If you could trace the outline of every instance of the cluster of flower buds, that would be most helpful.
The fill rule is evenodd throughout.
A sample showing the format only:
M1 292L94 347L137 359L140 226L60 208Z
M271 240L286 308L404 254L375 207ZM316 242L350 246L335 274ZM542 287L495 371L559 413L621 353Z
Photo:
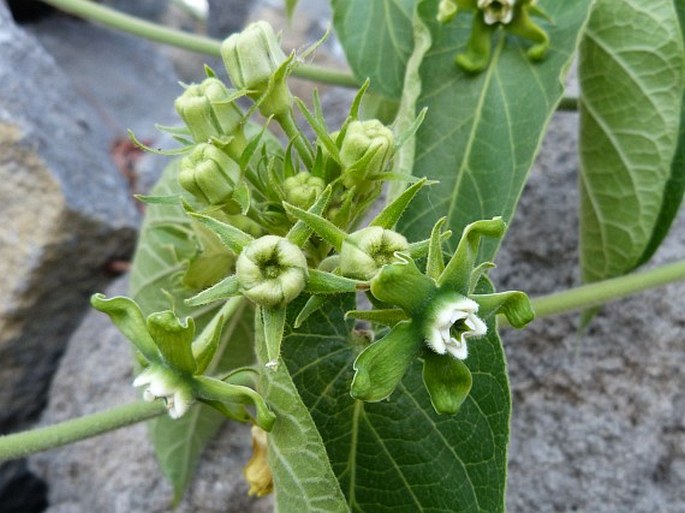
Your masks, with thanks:
M149 198L152 202L182 205L197 236L199 253L188 262L184 285L196 288L184 302L189 308L222 301L226 305L245 300L254 304L266 356L257 372L278 368L288 309L293 310L295 329L333 294L367 293L378 308L368 311L354 310L347 315L390 326L389 333L362 351L356 360L351 392L355 398L374 402L389 397L416 356L424 360L424 380L435 409L441 413L455 413L470 389L471 377L467 366L468 342L488 334L488 319L500 311L515 326L522 326L533 317L526 295L519 292L484 294L474 291L488 265L474 266L481 236L501 237L505 228L500 218L468 225L451 260L444 264L442 244L452 234L438 222L428 239L410 242L393 228L414 198L430 181L410 179L412 183L362 228L357 222L379 196L382 183L390 177L398 138L378 120L359 120L358 107L368 83L362 87L346 120L337 131L329 131L316 94L313 112L289 91L286 79L298 60L283 53L271 26L261 21L226 39L220 50L235 90L228 89L210 69L203 83L190 85L176 102L176 109L187 127L172 133L187 146L178 168L179 195ZM202 401L239 420L250 420L267 431L275 419L262 397L245 384L243 374L219 378L205 375L214 356L225 319L221 313L196 337L192 318L181 321L172 310L154 313L145 319L139 307L128 298L94 295L92 305L106 313L137 348L144 369L133 384L142 388L145 400L163 399L172 417L181 417L194 401ZM473 5L485 9L482 22L519 26L525 2L474 0ZM250 123L251 114L257 110L280 125L289 140L285 146L265 128ZM297 107L316 137L312 142L295 122ZM467 6L471 3L457 1L440 4L449 18L449 6ZM254 104L246 112L235 103L242 98ZM267 493L266 480L261 484L254 493ZM423 273L414 262L426 259ZM255 462L255 474L263 474ZM254 407L255 416L244 407ZM421 116L410 130L417 129Z
M530 41L534 44L528 49L527 54L530 59L536 61L543 59L549 48L549 38L546 32L532 20L533 15L550 21L549 16L536 4L536 0L441 0L438 9L437 20L441 23L447 23L455 17L460 10L473 10L474 14L471 35L465 52L457 55L455 59L457 65L467 72L474 73L480 72L487 66L490 59L492 33L501 27L511 34Z

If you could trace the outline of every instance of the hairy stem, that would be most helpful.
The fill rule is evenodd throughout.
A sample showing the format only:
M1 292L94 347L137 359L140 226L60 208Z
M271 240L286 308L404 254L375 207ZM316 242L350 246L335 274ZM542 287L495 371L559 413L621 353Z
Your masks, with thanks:
M537 319L576 310L584 309L600 305L649 289L665 285L676 281L685 280L685 260L683 260L645 271L581 286L561 292L532 299L532 303ZM506 319L499 317L500 325L506 325Z
M100 412L56 424L4 436L0 436L0 462L23 457L38 452L72 443L95 436L158 416L167 410L161 401L149 402L138 401Z
M42 0L43 2L68 13L118 30L136 35L157 42L212 56L220 56L220 41L207 37L173 29L135 17L87 0ZM346 87L359 88L359 83L352 75L340 71L312 65L301 64L293 70L293 75L304 79Z

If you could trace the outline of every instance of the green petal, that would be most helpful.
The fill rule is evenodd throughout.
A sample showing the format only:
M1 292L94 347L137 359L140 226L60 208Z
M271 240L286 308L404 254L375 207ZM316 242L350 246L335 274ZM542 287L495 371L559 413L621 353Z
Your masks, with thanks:
M490 294L475 294L468 296L480 305L478 315L482 318L486 318L492 315L499 313L503 314L511 325L516 328L522 328L534 319L535 315L528 297L525 293L518 291L507 291L503 292Z
M429 243L428 254L426 268L426 275L437 281L439 277L443 272L445 267L442 250L442 239L441 230L446 220L445 216L436 222L431 232Z
M506 225L501 217L495 217L490 220L482 220L471 223L465 227L457 248L438 280L439 287L446 287L463 295L467 295L470 282L471 274L477 262L478 251L482 237L502 237L506 230Z
M371 292L375 298L385 303L398 306L411 316L419 315L424 306L437 291L437 287L435 282L419 271L414 262L409 258L404 258L404 262L385 265L381 269L371 281Z
M353 310L345 312L345 319L352 318L364 320L389 326L393 326L398 323L409 319L405 312L400 309L375 309L371 310Z
M195 327L193 319L188 317L184 325L174 312L168 310L148 315L147 322L148 330L164 360L171 368L186 374L195 374L197 367L192 351L192 343L195 333Z
M424 353L423 380L430 397L433 407L438 414L452 415L456 414L468 395L472 385L472 378L470 370L463 362L448 355L439 355L427 349Z
M223 413L235 411L234 405L238 404L243 405L252 405L255 409L255 415L254 420L257 425L266 431L270 431L276 418L262 397L255 391L245 386L227 383L214 378L203 376L197 376L193 381L197 396L211 405L211 401L215 401L226 405L226 411L219 410Z
M414 325L410 320L398 324L383 338L369 346L361 352L354 362L355 373L351 387L351 394L353 398L365 401L374 402L383 400L391 395L405 374L409 366L415 358L422 346L423 342Z
M160 362L160 356L154 340L149 334L143 314L137 304L130 298L119 296L108 299L104 294L94 294L91 298L91 305L96 309L108 315L114 324L125 337L129 339L142 354L149 363Z

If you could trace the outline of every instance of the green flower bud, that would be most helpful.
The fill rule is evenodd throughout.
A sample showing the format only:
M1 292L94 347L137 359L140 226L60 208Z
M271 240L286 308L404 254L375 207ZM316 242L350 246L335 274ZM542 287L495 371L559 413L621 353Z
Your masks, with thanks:
M374 277L381 267L396 261L395 253L409 250L409 244L404 236L396 232L375 226L371 226L362 229L349 235L343 242L340 254L340 267L342 275L361 280L368 280Z
M284 306L296 298L305 288L308 277L308 270L306 258L298 246L284 238L271 235L266 235L249 243L240 254L236 264L236 272L241 292L256 304L269 307Z
M203 143L195 146L190 154L181 160L178 179L181 186L203 202L210 205L223 205L230 199L236 186L241 178L241 171L239 165L221 150L211 144Z
M321 178L313 176L307 172L302 172L285 180L283 185L285 190L285 198L287 202L300 208L306 210L313 205L316 200L322 193L325 187L325 183Z
M259 21L247 26L242 32L231 35L222 43L221 53L224 64L233 83L239 89L247 90L249 95L256 100L269 90L269 82L282 65L287 61L287 56L283 51L271 25L264 21ZM274 84L269 98L264 98L259 110L265 115L277 115L287 110L292 104L293 100L285 83L284 76Z
M392 131L377 120L370 120L366 121L354 121L349 124L341 145L340 156L343 167L347 171L347 177L343 171L343 184L348 187L355 185L361 181L372 177L380 173L384 170L394 154L394 136ZM360 168L354 169L355 165Z
M199 143L208 142L212 137L233 136L244 141L242 130L243 113L231 97L231 93L218 78L207 78L201 84L191 84L175 102L176 110L189 129L194 140Z

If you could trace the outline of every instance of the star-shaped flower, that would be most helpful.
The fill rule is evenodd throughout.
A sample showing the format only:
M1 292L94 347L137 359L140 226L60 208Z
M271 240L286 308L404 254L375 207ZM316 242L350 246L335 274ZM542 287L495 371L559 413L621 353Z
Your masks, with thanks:
M476 340L488 333L485 320L497 313L503 313L513 327L522 327L531 321L534 315L526 295L518 291L487 294L474 293L475 288L490 264L475 265L480 240L482 236L501 237L506 229L501 217L470 224L465 229L456 251L446 266L443 262L440 239L442 220L437 223L432 232L425 274L421 272L410 257L397 254L400 261L384 266L371 282L371 292L376 300L396 308L348 312L349 316L387 324L393 326L385 336L362 351L354 362L355 375L351 387L352 397L367 401L380 401L390 396L415 358L420 356L424 359L423 379L437 413L455 414L471 388L471 373L463 362L468 356L468 340Z

